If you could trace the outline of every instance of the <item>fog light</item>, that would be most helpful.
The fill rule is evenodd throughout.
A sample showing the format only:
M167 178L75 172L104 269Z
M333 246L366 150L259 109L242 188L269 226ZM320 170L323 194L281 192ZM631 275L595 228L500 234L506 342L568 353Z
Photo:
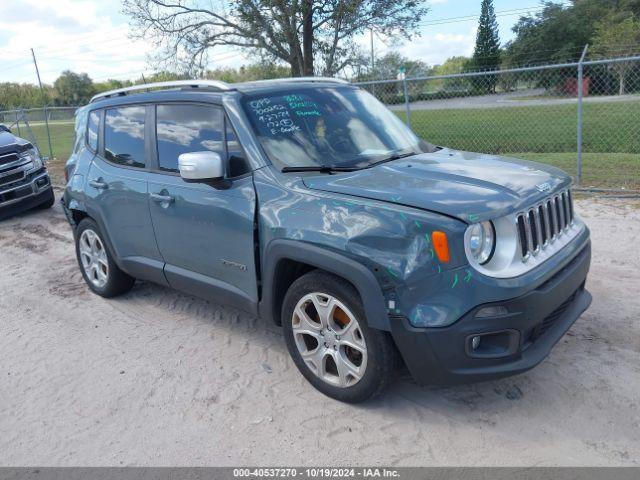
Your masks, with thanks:
M475 350L479 347L481 339L480 340L480 336L475 336L472 338L471 345L472 349Z
M484 307L479 310L475 315L476 318L483 318L500 316L508 314L507 308L503 306L487 306L489 307Z

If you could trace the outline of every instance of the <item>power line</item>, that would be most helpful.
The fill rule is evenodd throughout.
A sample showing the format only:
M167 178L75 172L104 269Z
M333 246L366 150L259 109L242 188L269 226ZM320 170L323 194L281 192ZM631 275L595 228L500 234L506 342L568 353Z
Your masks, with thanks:
M459 23L477 20L481 16L478 14L469 15L453 17L449 17L431 20L427 20L418 24L424 26L437 25L455 23ZM544 10L547 5L537 5L539 6L523 7L515 9L503 10L495 12L496 17L519 15ZM556 5L567 6L570 4L562 2Z

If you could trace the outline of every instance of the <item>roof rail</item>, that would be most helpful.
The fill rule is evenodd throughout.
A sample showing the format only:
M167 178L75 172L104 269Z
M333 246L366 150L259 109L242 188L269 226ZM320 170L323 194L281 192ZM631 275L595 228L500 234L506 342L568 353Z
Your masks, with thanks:
M335 83L348 84L349 82L343 79L331 77L325 77L307 76L303 77L293 77L259 80L245 82L248 84L260 83L258 84L267 83L292 82L324 82Z
M121 88L99 93L91 98L90 103L91 103L100 99L116 96L121 96L136 92L153 89L159 89L182 88L188 87L195 88L205 88L223 91L231 90L233 88L228 84L222 81L208 80L178 80L174 81L171 81L148 83Z

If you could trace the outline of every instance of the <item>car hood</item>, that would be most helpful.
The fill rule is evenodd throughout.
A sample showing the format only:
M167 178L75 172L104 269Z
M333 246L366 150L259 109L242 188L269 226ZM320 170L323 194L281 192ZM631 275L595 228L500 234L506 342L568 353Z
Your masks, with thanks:
M369 168L342 174L305 176L303 182L310 189L343 194L404 205L441 213L469 222L502 216L529 205L570 184L570 176L557 168L532 162L497 156L442 149L434 153L421 154Z
M4 154L3 153L15 151L15 147L22 147L29 144L27 141L8 132L0 131L0 155Z

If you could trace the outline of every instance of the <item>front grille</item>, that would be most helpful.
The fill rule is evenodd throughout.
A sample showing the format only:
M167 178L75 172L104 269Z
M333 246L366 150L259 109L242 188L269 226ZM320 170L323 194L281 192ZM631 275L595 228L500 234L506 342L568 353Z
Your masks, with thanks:
M570 191L566 190L543 201L517 216L517 227L522 258L526 260L531 254L536 254L565 231L573 222L573 205Z
M10 183L14 182L23 178L24 176L24 171L19 171L15 173L0 177L0 186L4 186Z
M1 155L0 156L0 166L17 161L19 158L19 156L17 152L11 152Z
M14 200L31 195L33 192L31 186L27 186L20 188L6 192L0 195L0 204L9 201Z

